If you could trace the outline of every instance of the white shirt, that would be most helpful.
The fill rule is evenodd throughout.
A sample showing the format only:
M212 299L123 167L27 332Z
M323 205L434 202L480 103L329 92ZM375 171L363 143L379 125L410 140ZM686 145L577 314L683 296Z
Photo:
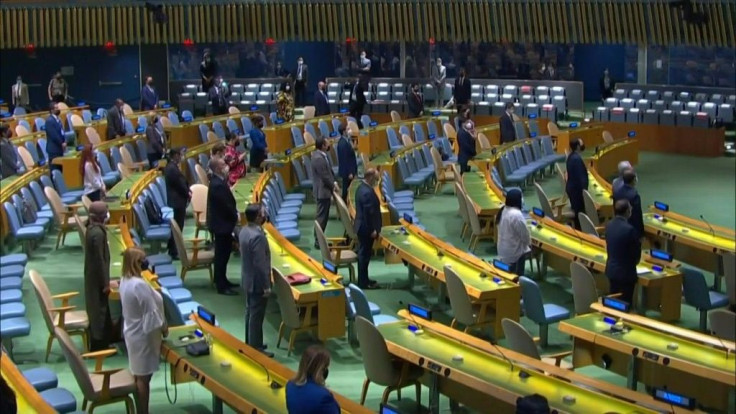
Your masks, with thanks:
M521 256L530 251L531 237L521 210L506 206L503 210L498 232L498 243L497 250L501 261L508 264L516 263Z
M86 162L84 168L84 194L86 195L98 190L104 189L105 185L100 171L95 171L94 165L90 162Z
M302 78L302 68L303 64L299 63L301 64L298 64L297 79L297 80L301 80Z
M140 277L123 277L120 284L119 290L124 322L123 334L127 348L131 374L140 376L149 375L158 370L160 359L160 350L162 339L162 330L165 325L165 320L162 296Z

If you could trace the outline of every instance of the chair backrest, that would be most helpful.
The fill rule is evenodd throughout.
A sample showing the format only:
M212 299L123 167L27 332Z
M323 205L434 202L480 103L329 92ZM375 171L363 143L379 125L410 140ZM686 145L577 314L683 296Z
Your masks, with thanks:
M240 110L235 106L230 106L228 109L228 113L231 115L236 115L240 113Z
M408 147L413 145L414 143L409 135L405 134L402 134L401 137L403 146Z
M521 324L505 317L502 321L502 327L507 343L507 347L513 351L520 353L534 359L541 360L541 356L532 336L529 333Z
M474 324L477 318L474 313L471 300L467 293L465 285L456 272L448 266L444 266L444 271L446 287L455 320L466 326Z
M481 150L486 150L491 149L491 145L490 142L484 133L480 132L477 135L477 137Z
M201 185L208 186L209 184L209 178L205 170L200 164L195 164L194 169L195 173Z
M183 268L191 267L189 260L188 255L183 236L181 230L175 220L171 219L170 221L171 233L173 239Z
M401 117L399 113L397 111L393 110L390 113L392 123L393 122L397 122L401 121Z
M121 162L120 162L118 163L117 164L117 170L120 172L121 178L125 179L126 178L130 177L132 173L132 171Z
M305 131L303 135L303 143L306 145L310 145L315 143L315 139L311 132L307 131Z
M44 279L35 269L30 269L29 274L41 311L46 326L50 334L54 334L54 320L56 317L56 312L50 311L54 306L52 296Z
M450 123L447 123L443 124L443 130L445 134L445 136L449 139L457 139L457 134L455 129Z
M30 152L25 147L21 146L22 147L16 147L19 155L27 171L33 169L36 164Z
M547 126L548 128L548 134L552 136L554 136L559 135L560 131L556 123L552 122L548 122Z
M683 277L682 283L683 285L682 291L685 298L686 303L699 309L704 309L706 310L711 308L710 295L709 290L704 275L699 271L688 268L682 268L681 270Z
M578 315L591 313L590 305L598 300L598 294L595 280L588 268L577 262L571 262L570 269L572 283L575 312Z
M534 184L540 204L546 216L553 218L555 217L550 203L548 198L546 194L542 188L539 184L535 182Z
M726 286L726 292L729 299L729 303L732 305L736 304L736 254L730 253L722 253L724 281Z
M356 285L352 283L348 285L348 289L350 292L350 296L355 308L356 316L364 318L371 324L375 323L374 322L367 297L363 291Z
M579 223L580 221L581 231L584 233L600 238L600 235L597 230L595 225L587 214L580 212L578 215Z
M45 196L40 184L36 181L32 181L29 185L30 190L37 205L40 209L49 203L48 202Z
M123 164L127 167L131 169L135 167L135 162L132 155L126 146L122 146L120 149Z
M736 313L733 312L726 309L717 309L709 312L708 316L710 324L710 330L713 334L715 336L723 340L736 341Z
M546 323L544 305L540 289L536 282L524 276L519 276L519 282L521 286L521 292L523 300L524 314L537 324Z
M282 320L287 327L293 329L301 327L301 322L299 316L299 312L291 287L285 277L279 270L274 268L273 271L274 288L277 296L278 305L280 310Z
M165 287L161 287L160 291L162 298L164 307L164 311L167 323L169 327L181 326L186 324L177 305L171 296L170 292Z
M95 128L91 127L87 127L85 131L89 142L94 146L97 146L101 144L101 139L98 132Z
M392 357L388 350L385 340L379 330L374 326L372 322L361 316L356 316L355 321L356 332L362 356L363 364L367 379L372 382L384 386L392 385L395 381L395 371Z
M467 204L467 200L465 196L465 193L460 183L462 180L456 180L455 185L455 192L459 207L458 210L462 219L464 223L469 225L469 220Z
M93 402L98 400L99 396L95 393L93 384L88 370L86 365L82 359L73 342L67 333L59 327L54 327L54 334L58 341L67 362L84 396L85 400Z
M355 231L353 220L345 203L345 202L337 192L333 192L333 198L336 203L339 218L343 225L346 233L348 237L352 240L357 240L357 235Z
M314 118L316 111L316 107L314 106L305 106L303 109L303 116L305 120L311 119Z
M602 133L602 138L605 144L606 143L610 143L614 142L614 139L612 135L609 131L605 130Z
M461 193L465 199L466 203L465 203L468 216L468 223L472 232L472 234L477 235L482 233L482 228L478 214L472 201L468 195L461 188Z
M63 219L64 211L66 210L64 204L61 199L58 192L51 186L44 187L44 193L48 201L57 225L60 226L63 224Z
M323 260L327 260L332 261L333 259L329 247L327 240L321 227L317 221L314 221L314 230L315 236L317 240Z

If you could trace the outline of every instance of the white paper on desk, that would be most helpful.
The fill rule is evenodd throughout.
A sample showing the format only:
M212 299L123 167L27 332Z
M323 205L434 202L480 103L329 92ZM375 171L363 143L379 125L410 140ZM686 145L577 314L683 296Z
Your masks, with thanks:
M636 271L637 269L637 275L641 275L649 273L651 273L651 269L647 268L648 267L637 266Z

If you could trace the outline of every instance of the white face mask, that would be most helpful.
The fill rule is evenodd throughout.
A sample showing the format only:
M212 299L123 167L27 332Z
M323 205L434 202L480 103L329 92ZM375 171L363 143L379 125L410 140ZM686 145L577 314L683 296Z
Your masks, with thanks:
M104 221L105 224L109 223L111 217L109 212L109 210L106 214Z
M365 54L361 54L361 58L364 59L366 58L366 55Z
M299 60L298 63L300 65L304 64L303 63L303 61Z

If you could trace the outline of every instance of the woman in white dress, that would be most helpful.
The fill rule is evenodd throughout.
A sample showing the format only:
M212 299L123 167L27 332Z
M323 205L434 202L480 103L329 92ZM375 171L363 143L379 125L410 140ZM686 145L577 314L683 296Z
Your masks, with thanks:
M163 306L162 298L141 276L144 271L148 270L148 262L144 251L139 248L128 248L123 254L122 278L119 289L124 325L123 334L128 352L130 370L135 378L138 393L136 413L141 414L148 414L148 410L150 390L150 381L153 374L159 368L161 342L168 332Z

